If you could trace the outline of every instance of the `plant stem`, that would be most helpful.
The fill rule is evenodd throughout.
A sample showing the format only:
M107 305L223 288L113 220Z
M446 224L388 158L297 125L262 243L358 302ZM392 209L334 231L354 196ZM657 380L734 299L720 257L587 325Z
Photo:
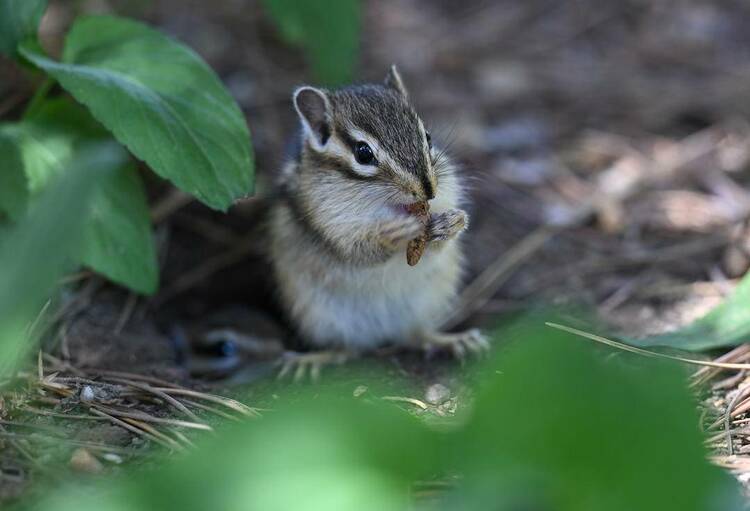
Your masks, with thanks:
M23 118L27 118L38 110L56 81L52 77L47 77L37 90L29 102L23 114Z

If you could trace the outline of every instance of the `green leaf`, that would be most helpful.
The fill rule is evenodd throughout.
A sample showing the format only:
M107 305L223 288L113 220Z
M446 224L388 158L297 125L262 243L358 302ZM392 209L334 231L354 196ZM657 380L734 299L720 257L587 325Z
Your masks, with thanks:
M124 166L104 180L94 196L85 229L81 252L81 262L114 281L140 293L151 294L156 291L158 279L158 266L156 253L153 241L148 206L141 180L135 169L130 166Z
M496 334L506 347L491 363L466 429L457 437L453 447L456 466L463 475L464 491L449 509L483 510L548 509L567 511L691 510L728 509L727 501L740 496L734 481L717 467L708 463L695 402L685 382L685 375L680 366L633 355L614 359L607 357L608 351L600 350L571 335L538 328L534 320Z
M15 151L20 155L24 172L28 181L27 188L30 194L37 194L55 176L59 174L60 170L73 156L76 144L93 140L111 140L109 133L91 117L85 109L65 99L45 100L34 112L19 123L7 123L0 126L0 135L6 142L15 144Z
M14 139L0 127L0 169L0 211L6 214L13 220L17 220L25 209L28 198L28 192L22 157Z
M720 304L703 317L684 328L673 332L637 339L627 339L627 343L638 346L650 347L655 346L672 347L685 350L699 351L742 344L750 340L750 273L745 275L732 294Z
M122 152L118 147L107 143L80 149L77 156L68 162L61 178L55 179L31 206L28 213L3 236L0 246L0 376L7 376L31 347L27 329L50 294L58 278L72 263L83 225L88 204L97 183L121 162Z
M140 23L113 17L98 16L80 18L75 22L66 39L62 63L53 61L31 45L22 45L20 51L22 55L51 75L80 102L137 157L143 160L156 172L213 208L225 210L238 198L252 192L253 166L249 133L242 112L210 68L190 49Z
M93 510L150 509L184 511L216 509L229 510L329 511L334 510L379 511L415 509L410 503L411 486L415 479L432 475L434 454L441 451L434 435L407 413L383 402L367 404L331 397L331 392L305 392L304 400L279 404L264 420L242 423L226 429L187 456L169 460L156 470L101 482L95 491L72 491L68 488L43 494L43 500L30 508L38 510Z
M0 128L6 141L13 142L20 157L27 182L26 187L31 195L38 193L53 177L57 176L63 167L73 157L75 133L63 131L34 121L25 121L17 124L7 124Z
M47 0L0 0L0 53L13 57L16 53L18 44L28 38L36 38L39 24L47 5Z
M279 28L283 37L291 43L301 45L307 52L317 79L328 85L338 85L352 81L358 53L361 16L359 0L306 1L291 0L264 0L264 4L268 12Z
M79 262L112 280L141 293L150 294L156 290L158 279L158 265L152 237L148 206L140 178L135 169L124 164L127 158L126 152L120 148L121 164L119 169L101 180L86 220L83 241L78 253ZM50 180L64 172L80 147L93 141L111 141L109 133L96 123L85 109L66 100L55 100L43 103L35 113L17 124L3 126L0 133L13 140L20 155L31 199L47 186ZM17 195L17 203L25 202L28 197ZM0 192L0 207L4 195Z

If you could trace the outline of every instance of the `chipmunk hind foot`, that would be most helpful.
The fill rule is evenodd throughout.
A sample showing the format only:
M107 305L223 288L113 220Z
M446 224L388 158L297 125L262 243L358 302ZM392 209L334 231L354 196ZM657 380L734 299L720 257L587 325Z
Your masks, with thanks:
M471 329L466 331L454 333L428 332L423 332L417 339L418 347L425 352L427 356L431 356L437 353L444 352L463 362L469 354L480 357L489 352L490 348L489 340L477 329Z
M327 350L305 353L290 351L286 352L278 359L277 364L280 368L277 377L278 380L282 380L290 376L295 383L303 382L307 380L317 383L320 379L323 368L336 365L341 365L352 359L357 357L357 354L351 351L341 350Z

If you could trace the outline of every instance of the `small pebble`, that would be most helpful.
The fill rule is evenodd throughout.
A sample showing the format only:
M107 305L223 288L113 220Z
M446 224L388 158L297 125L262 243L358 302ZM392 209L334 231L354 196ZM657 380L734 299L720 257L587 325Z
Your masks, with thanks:
M451 391L445 386L439 383L437 383L428 387L425 393L425 400L430 404L434 405L438 405L448 400L451 395Z
M80 401L86 403L94 401L95 397L95 392L91 386L86 385L81 389L80 394Z
M84 448L78 448L73 453L69 463L71 468L76 471L83 473L94 474L98 474L103 471L103 467L100 461Z
M107 461L114 464L121 464L123 461L122 457L117 454L113 453L106 453L102 455L102 458Z

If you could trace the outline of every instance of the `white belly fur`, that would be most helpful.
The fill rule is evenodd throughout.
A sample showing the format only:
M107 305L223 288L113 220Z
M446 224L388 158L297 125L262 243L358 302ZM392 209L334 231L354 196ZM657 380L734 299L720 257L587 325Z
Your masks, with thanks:
M434 330L450 309L459 284L461 273L461 251L457 241L447 241L438 248L429 247L417 266L407 266L405 254L397 254L385 263L371 267L344 265L321 253L319 247L303 243L295 235L295 239L274 239L275 253L272 259L282 300L305 342L321 347L345 347L351 349L368 349L390 342L401 344L412 342L415 333L421 330Z

